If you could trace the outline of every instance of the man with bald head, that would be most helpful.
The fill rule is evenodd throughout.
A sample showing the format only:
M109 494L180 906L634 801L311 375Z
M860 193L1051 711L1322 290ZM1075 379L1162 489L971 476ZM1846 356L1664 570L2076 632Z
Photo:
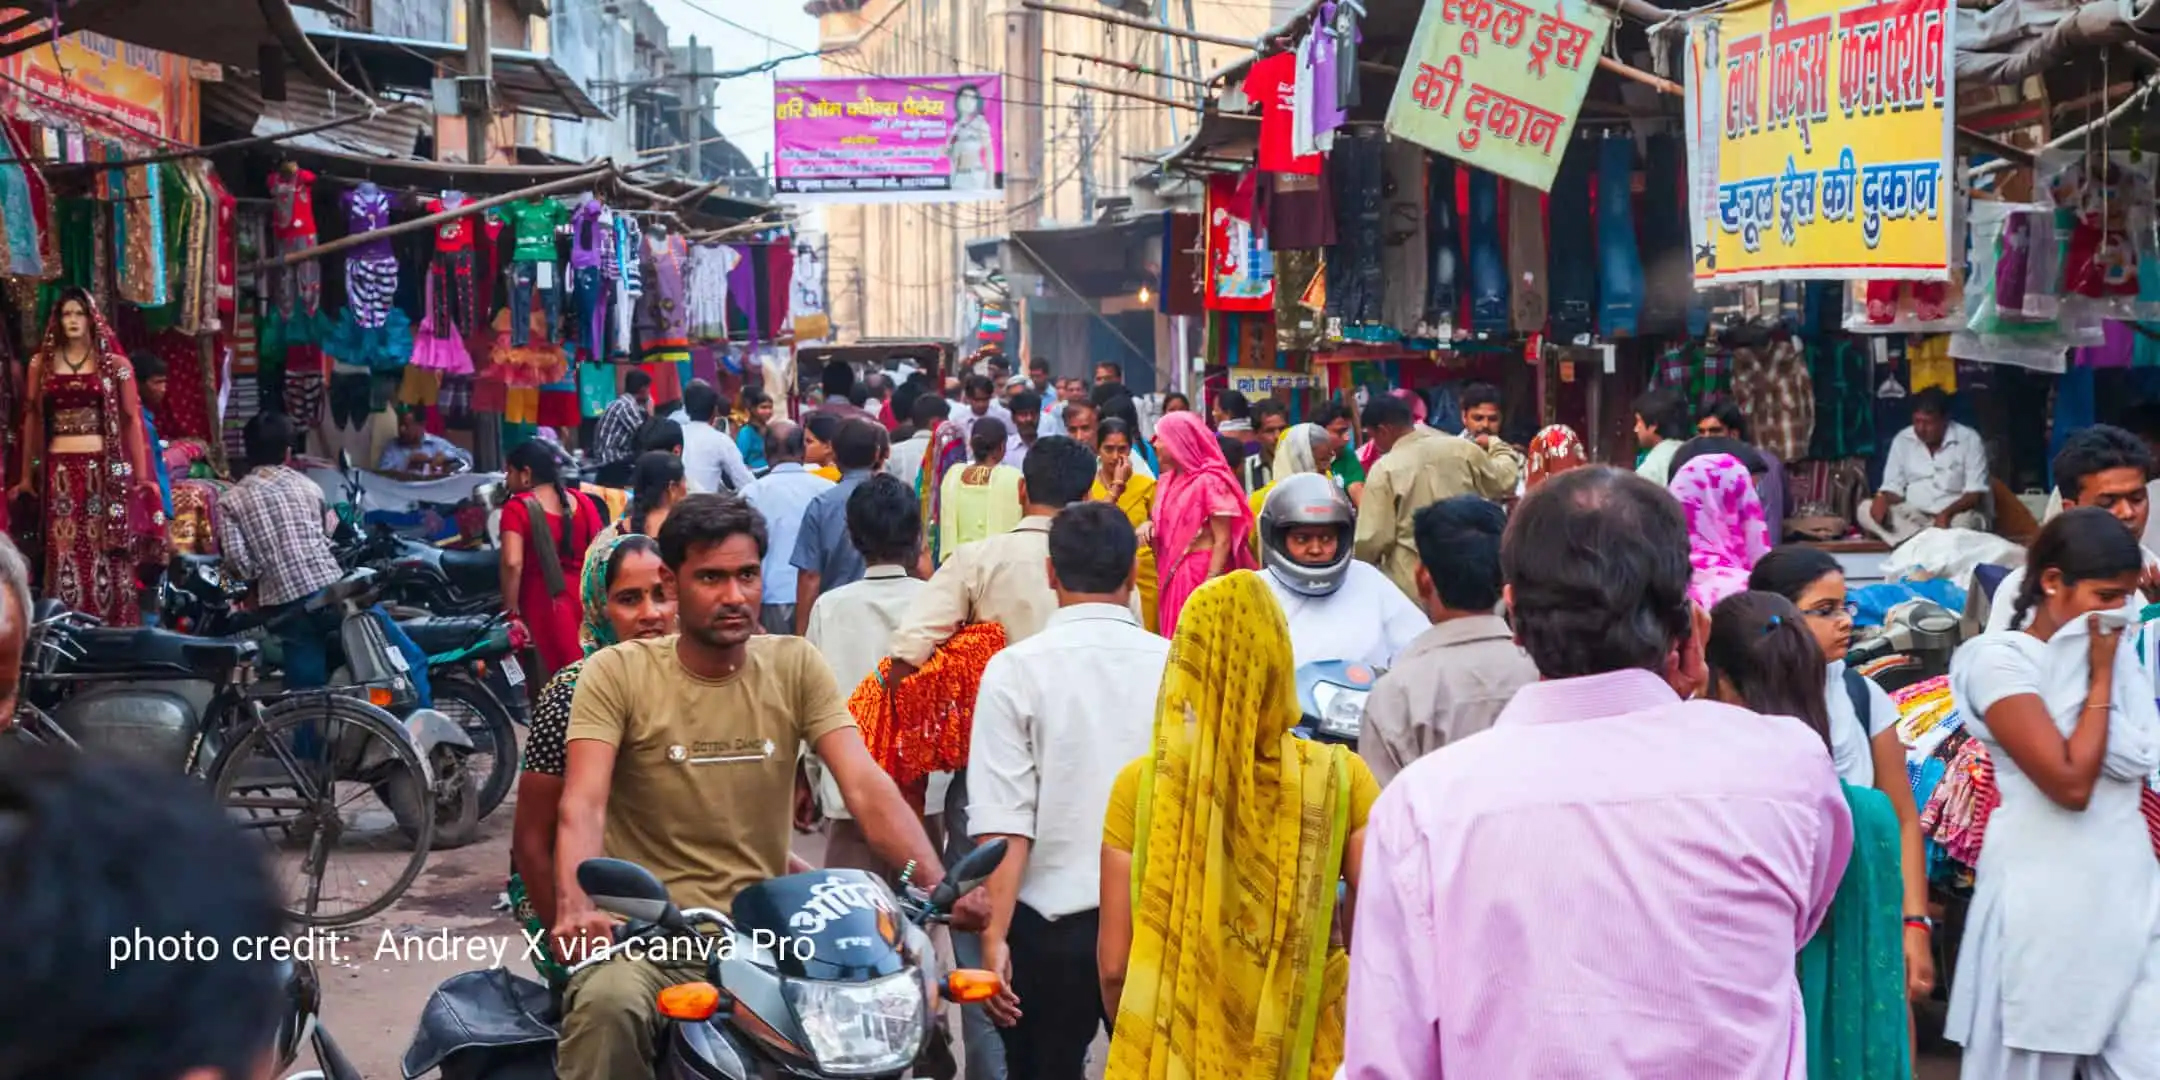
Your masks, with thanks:
M790 562L805 514L815 497L835 484L806 470L803 463L805 447L803 427L793 421L777 418L768 423L765 434L766 455L771 470L743 489L742 495L766 520L768 542L763 562L764 592L760 620L768 634L794 634L798 574Z

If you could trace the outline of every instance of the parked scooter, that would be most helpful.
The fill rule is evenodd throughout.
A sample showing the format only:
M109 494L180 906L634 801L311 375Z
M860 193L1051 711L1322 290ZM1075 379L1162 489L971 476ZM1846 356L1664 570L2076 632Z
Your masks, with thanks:
M526 645L516 624L505 613L439 616L407 608L391 609L398 626L427 656L427 673L435 708L459 724L473 744L467 767L481 779L480 816L485 818L502 803L515 781L519 767L516 728L528 722L524 672L515 653Z
M361 1075L320 1021L321 987L313 964L305 960L281 962L287 1009L278 1030L275 1042L277 1064L273 1072L283 1072L296 1062L304 1044L312 1049L319 1068L285 1074L284 1080L362 1080Z
M478 839L484 779L469 765L476 743L462 726L433 707L424 707L421 686L404 652L393 644L376 607L379 591L375 572L362 567L323 590L309 611L334 606L340 614L331 657L331 686L352 687L370 703L398 718L431 770L427 784L419 787L411 776L391 777L378 793L396 815L399 828L411 840L418 842L421 801L433 802L433 848L460 847ZM160 606L169 625L199 634L245 638L259 642L265 667L274 672L282 668L282 649L260 614L236 607L244 588L226 577L215 558L179 555L169 565ZM264 680L273 692L280 688L274 678Z
M1339 660L1312 661L1298 667L1295 673L1302 719L1292 732L1302 738L1356 747L1360 736L1363 712L1378 675L1372 668Z
M580 864L577 879L597 906L627 919L614 945L573 967L573 971L675 939L670 948L704 949L706 978L662 989L657 1000L668 1027L659 1044L654 1073L663 1080L746 1080L779 1076L885 1078L907 1076L930 1045L940 1003L987 1001L1003 984L993 972L962 969L940 975L926 926L946 919L958 898L985 882L1006 853L1001 839L981 846L959 861L935 891L897 896L878 878L856 870L821 870L775 878L744 890L733 902L733 918L712 909L678 909L657 877L633 863L600 857ZM472 972L448 981L429 1002L402 1065L407 1080L441 1067L445 1076L496 1076L494 1061L508 1060L517 1071L550 1067L554 1016L542 1013L546 989L518 980L511 1000L501 1000L501 972Z

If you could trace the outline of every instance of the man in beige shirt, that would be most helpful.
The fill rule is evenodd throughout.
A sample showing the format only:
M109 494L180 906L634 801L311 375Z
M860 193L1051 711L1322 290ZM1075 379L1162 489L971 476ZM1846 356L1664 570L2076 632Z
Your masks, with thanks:
M1420 510L1414 517L1414 533L1422 565L1414 572L1418 595L1434 625L1415 638L1376 685L1366 704L1358 751L1382 786L1417 758L1491 726L1519 688L1539 679L1535 665L1515 642L1511 628L1493 612L1500 599L1499 545L1506 517L1497 505L1475 495L1451 497Z
M1389 395L1374 398L1363 410L1363 423L1382 452L1368 475L1359 512L1355 540L1356 557L1377 566L1411 598L1417 599L1418 552L1413 534L1413 517L1420 509L1452 496L1470 494L1497 501L1513 496L1522 465L1521 455L1498 437L1486 435L1460 439L1414 422L1407 402Z

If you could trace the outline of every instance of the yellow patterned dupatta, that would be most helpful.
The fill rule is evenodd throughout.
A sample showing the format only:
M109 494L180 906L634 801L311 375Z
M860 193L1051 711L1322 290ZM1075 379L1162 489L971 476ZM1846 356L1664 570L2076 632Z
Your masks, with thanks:
M1153 755L1143 767L1135 820L1132 947L1106 1074L1108 1080L1207 1077L1294 1080L1331 1077L1342 1059L1347 954L1328 950L1350 808L1351 780L1347 749L1299 739L1290 733L1298 718L1292 655L1284 616L1263 580L1242 570L1211 581L1195 591L1179 620L1158 703Z

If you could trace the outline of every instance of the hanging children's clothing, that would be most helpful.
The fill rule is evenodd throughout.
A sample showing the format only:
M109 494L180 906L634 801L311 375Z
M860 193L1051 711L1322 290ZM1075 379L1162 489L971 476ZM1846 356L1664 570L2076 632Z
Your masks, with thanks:
M662 234L649 237L642 247L651 273L642 303L643 317L639 324L642 336L642 360L647 363L686 363L689 359L688 313L684 291L683 265L687 257L687 244L680 235Z
M346 283L349 305L355 323L362 329L372 329L384 326L390 314L398 284L398 266L388 238L376 238L359 245L346 258ZM355 235L385 228L389 223L391 197L372 182L364 182L344 196L350 234Z
M427 313L417 330L411 361L412 366L453 374L472 374L474 367L462 335L454 332L443 323L443 306L438 292L443 286L441 276L431 273L427 286Z
M272 175L268 183L272 199L272 230L279 254L287 254L315 246L318 229L314 214L312 185L317 177L308 170L288 164ZM320 308L320 266L313 260L306 260L273 271L271 285L279 314L286 317L315 314Z
M698 340L717 340L727 338L727 319L728 275L740 257L732 247L704 243L691 251L684 287L689 337Z
M569 267L576 305L576 323L573 338L582 359L597 361L606 357L606 266L611 264L615 241L612 223L605 207L595 198L590 198L575 210L571 218L572 243Z
M560 202L549 197L512 203L500 211L513 230L514 243L509 274L510 341L514 347L529 344L536 292L543 321L543 338L552 340L561 317L561 289L556 276L556 230L571 219L569 210Z
M612 214L615 238L615 271L614 310L611 322L612 334L607 356L612 361L628 361L632 356L634 321L638 303L645 294L642 268L644 251L642 230L634 216L626 213Z
M476 223L471 214L444 222L437 226L435 247L429 273L429 319L439 331L464 336L475 328L478 318L475 294L473 249ZM461 207L467 201L464 193L452 191L427 203L425 208L431 213L441 213Z

